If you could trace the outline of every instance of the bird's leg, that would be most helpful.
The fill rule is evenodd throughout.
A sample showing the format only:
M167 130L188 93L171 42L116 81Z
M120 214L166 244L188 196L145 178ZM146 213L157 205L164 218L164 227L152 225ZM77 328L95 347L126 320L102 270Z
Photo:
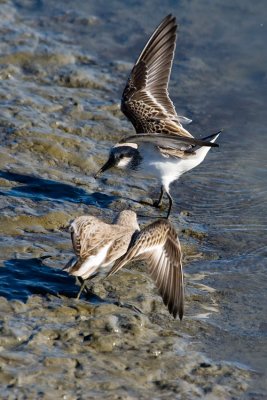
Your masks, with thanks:
M173 200L171 196L168 191L166 191L167 197L168 195L169 202L169 206L166 218L168 219L170 214L173 203Z
M158 206L159 208L162 202L162 200L164 193L164 188L165 187L161 186L161 190L159 199L158 200L153 202L153 206L158 208Z
M83 278L78 277L78 279L81 284L81 285L80 289L76 298L78 300L80 297L82 293L86 286L86 284L85 280L81 279Z
M81 285L80 289L76 298L78 300L80 297L84 289L85 289L87 293L90 293L90 291L86 285L86 280L84 280L80 277L78 277L78 279Z

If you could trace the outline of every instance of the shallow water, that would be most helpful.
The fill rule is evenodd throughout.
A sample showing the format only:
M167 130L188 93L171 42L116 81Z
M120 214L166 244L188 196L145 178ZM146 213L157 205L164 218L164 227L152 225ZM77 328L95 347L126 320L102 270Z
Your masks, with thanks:
M266 380L266 282L265 275L266 245L266 172L263 139L265 127L267 10L264 1L182 1L152 2L126 1L94 2L10 1L1 1L0 14L0 90L1 106L0 189L1 266L0 270L1 320L1 398L31 398L167 399L228 398L264 399L267 395ZM175 199L172 220L179 230L184 252L186 279L186 314L182 323L171 319L141 265L126 269L103 283L96 281L93 296L73 301L78 289L74 280L60 270L71 254L70 238L66 229L70 220L87 212L112 220L114 212L130 206L138 212L142 224L161 214L138 200L150 201L158 195L155 183L110 173L99 182L91 177L106 157L110 145L122 136L134 132L119 110L120 95L133 62L156 25L169 11L175 14L180 25L178 42L169 91L179 113L193 119L189 130L198 137L225 128L219 139L220 148L211 150L204 163L174 184L172 190ZM116 305L118 300L138 306L144 314Z

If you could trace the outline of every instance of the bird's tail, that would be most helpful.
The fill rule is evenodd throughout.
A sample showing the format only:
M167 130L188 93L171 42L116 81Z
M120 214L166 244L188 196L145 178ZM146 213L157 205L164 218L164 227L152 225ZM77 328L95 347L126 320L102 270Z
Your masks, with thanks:
M198 164L197 165L202 162L207 154L211 147L201 146L199 147L194 148L194 152L198 160ZM222 132L220 131L216 133L208 136L200 140L204 141L207 141L213 143L214 143L220 134ZM218 144L213 144L217 147L218 147Z
M68 262L63 269L63 271L65 271L69 273L69 274L73 274L73 272L77 271L80 267L82 263L80 259L78 257L74 256Z
M215 142L218 137L222 131L222 130L219 131L206 137L201 139L201 140L206 141L213 142L211 143Z

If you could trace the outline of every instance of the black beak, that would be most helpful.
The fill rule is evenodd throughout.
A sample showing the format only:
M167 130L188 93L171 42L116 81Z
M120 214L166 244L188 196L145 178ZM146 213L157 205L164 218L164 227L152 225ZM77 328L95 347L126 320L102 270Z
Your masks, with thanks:
M99 178L102 173L111 168L115 166L115 159L114 157L110 157L106 163L100 168L94 176L95 179Z

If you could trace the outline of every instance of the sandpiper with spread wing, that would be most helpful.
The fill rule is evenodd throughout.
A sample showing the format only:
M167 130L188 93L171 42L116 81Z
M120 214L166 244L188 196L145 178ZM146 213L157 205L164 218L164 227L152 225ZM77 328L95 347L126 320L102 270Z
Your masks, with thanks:
M184 305L184 296L182 262L182 256L180 244L176 231L169 221L161 219L152 223L140 230L135 212L128 210L123 210L116 219L113 224L108 224L93 216L81 216L75 219L71 225L71 234L74 251L76 256L69 261L64 269L70 274L79 277L82 284L78 298L85 286L85 280L93 277L100 273L112 275L126 264L132 260L144 260L148 266L149 273L155 282L161 296L170 313L176 318L177 314L182 320Z
M134 126L137 134L125 138L111 148L108 160L96 174L96 178L109 168L116 167L129 171L138 171L144 176L150 176L158 179L162 185L159 200L153 203L156 207L160 205L165 191L169 200L167 219L170 214L173 202L170 192L170 184L177 179L184 173L199 165L204 159L210 148L218 146L215 142L220 132L201 139L195 139L182 125L192 121L184 117L178 116L168 93L168 85L175 49L177 24L174 16L168 15L161 23L148 41L132 70L122 96L121 109Z

